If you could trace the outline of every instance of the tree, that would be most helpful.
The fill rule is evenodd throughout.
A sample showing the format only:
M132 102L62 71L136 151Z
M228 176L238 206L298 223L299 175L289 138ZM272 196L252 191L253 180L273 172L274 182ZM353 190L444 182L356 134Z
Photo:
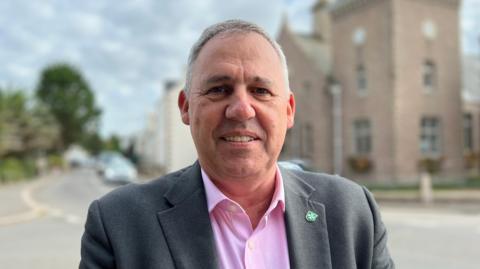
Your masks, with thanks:
M104 143L104 149L111 151L115 151L120 152L122 151L121 146L120 138L119 137L115 135L111 135Z
M89 133L84 136L82 141L81 144L83 145L85 149L89 151L91 154L96 155L102 151L104 146L103 143L104 143L101 137L98 133Z
M5 89L0 89L0 157L7 155L16 155L24 157L36 152L44 152L54 150L59 137L59 130L58 125L55 119L45 107L40 104L32 102L21 90Z
M22 137L22 125L25 125L27 115L26 108L26 97L19 91L5 90L1 89L0 92L0 156L6 155L10 153L21 152L23 148Z
M73 143L80 143L85 140L84 136L97 132L98 119L101 113L100 109L96 107L94 95L87 82L77 68L65 63L58 63L47 67L43 70L36 91L36 97L45 104L53 114L60 126L61 140L61 146L63 150Z

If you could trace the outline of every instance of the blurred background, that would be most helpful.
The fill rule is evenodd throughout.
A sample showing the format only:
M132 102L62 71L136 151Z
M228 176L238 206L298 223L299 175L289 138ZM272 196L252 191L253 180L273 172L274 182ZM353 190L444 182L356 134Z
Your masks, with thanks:
M0 268L78 268L80 241L88 203L124 183L143 182L191 164L197 157L187 126L182 125L176 103L178 94L183 86L186 63L190 47L205 27L225 19L238 18L254 22L265 28L283 47L289 66L291 88L295 94L297 105L295 126L289 130L281 156L283 166L342 175L369 187L377 198L390 235L390 248L398 268L480 268L480 230L480 0L307 0L231 1L164 1L144 0L117 2L111 1L9 0L0 2L0 168Z

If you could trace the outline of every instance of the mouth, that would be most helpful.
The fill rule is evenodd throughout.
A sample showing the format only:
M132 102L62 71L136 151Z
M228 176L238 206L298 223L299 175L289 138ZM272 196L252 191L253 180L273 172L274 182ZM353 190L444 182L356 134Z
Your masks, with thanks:
M227 142L234 142L241 143L245 143L253 141L258 140L258 138L252 136L246 135L232 135L230 136L225 136L221 137L221 139Z

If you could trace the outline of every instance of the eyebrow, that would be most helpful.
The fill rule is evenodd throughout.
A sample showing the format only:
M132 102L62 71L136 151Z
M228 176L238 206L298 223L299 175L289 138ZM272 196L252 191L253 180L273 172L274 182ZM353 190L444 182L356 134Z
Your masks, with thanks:
M206 81L207 84L213 84L221 82L228 82L233 81L233 78L227 75L216 75L209 77Z
M227 75L215 75L210 77L206 80L207 85L208 84L213 84L223 82L231 82L235 80L231 77ZM260 83L267 86L270 86L274 83L269 79L258 76L253 77L253 79L254 83Z

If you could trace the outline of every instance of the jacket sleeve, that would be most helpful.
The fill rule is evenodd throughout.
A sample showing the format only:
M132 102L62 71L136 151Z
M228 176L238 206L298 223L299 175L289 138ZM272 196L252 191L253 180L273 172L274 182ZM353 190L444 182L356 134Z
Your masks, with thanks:
M378 206L375 201L372 194L364 187L363 187L366 197L370 206L373 218L374 230L374 245L372 261L372 269L394 269L395 267L394 263L389 252L387 245L387 231L385 226L382 222Z
M83 235L81 241L81 259L79 267L81 269L106 269L115 268L115 262L113 253L107 233L104 226L98 200L96 200L90 205Z

